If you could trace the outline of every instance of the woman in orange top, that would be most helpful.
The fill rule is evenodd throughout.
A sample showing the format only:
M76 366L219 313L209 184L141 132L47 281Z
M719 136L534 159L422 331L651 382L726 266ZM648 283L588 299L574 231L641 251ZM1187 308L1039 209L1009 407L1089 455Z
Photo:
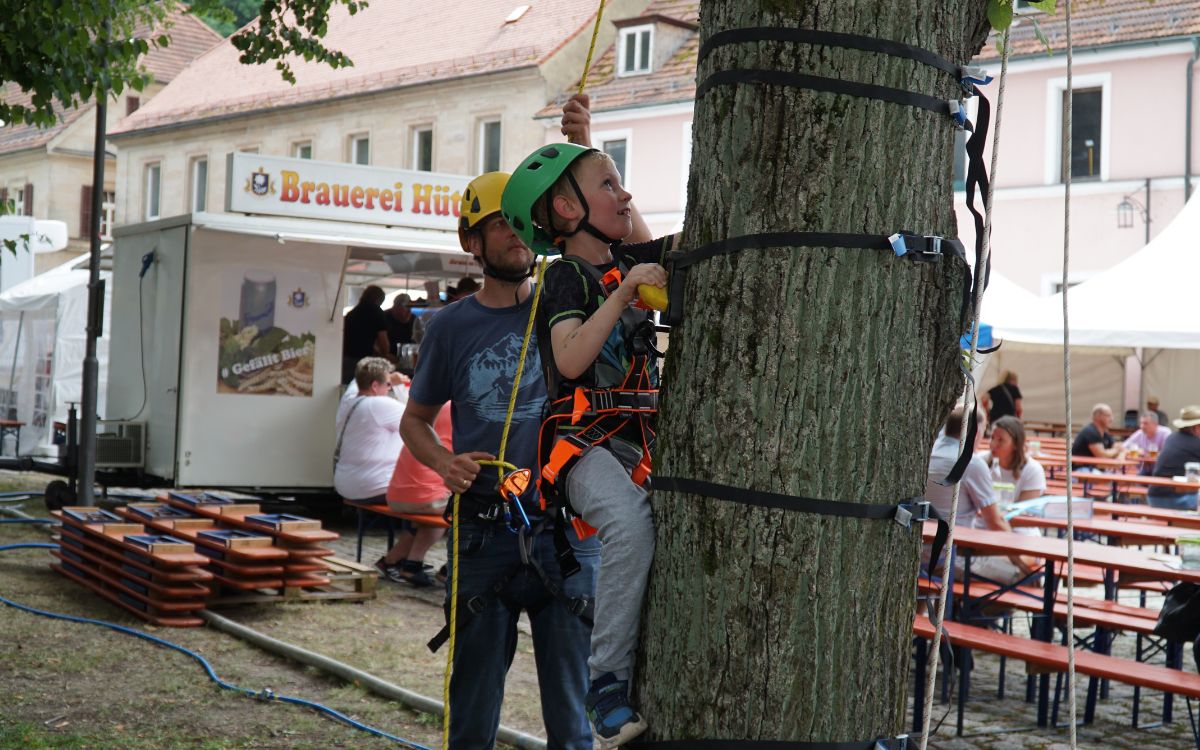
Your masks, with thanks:
M387 504L391 510L402 513L440 516L444 514L450 494L438 473L419 462L405 447L399 454L386 494ZM405 534L377 565L393 581L406 582L418 588L431 586L433 581L424 568L424 559L430 547L444 536L446 530L440 527L418 526L413 534ZM448 450L452 450L451 410L444 405L434 423L434 429L442 443Z

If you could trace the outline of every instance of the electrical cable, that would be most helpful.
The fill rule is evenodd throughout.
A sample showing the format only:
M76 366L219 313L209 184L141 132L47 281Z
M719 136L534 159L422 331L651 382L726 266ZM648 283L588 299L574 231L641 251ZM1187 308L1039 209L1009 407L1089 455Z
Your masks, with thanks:
M219 677L209 662L201 655L182 646L132 628L99 620L51 612L24 605L0 596L0 603L25 612L49 618L83 624L95 625L138 638L178 652L190 657L199 663L209 678L221 688L253 698L302 706L316 711L354 728L382 738L391 740L410 750L432 750L425 746L362 723L332 708L306 699L274 693L268 688L256 691L227 682ZM40 542L26 542L0 546L0 552L19 549L57 549L60 545Z
M144 299L144 279L150 267L156 260L156 248L142 256L142 266L139 273L138 296L139 320L139 359L143 397L142 403L136 413L131 417L119 421L134 421L142 414L148 403L148 387L146 375L144 333L145 320L143 303Z

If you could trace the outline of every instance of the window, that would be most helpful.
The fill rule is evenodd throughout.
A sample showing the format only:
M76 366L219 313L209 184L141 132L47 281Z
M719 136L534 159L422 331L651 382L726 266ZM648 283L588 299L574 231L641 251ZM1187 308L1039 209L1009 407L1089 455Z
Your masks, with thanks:
M620 33L618 51L618 71L621 76L649 73L651 69L651 54L653 35L653 25L644 25L623 29Z
M1103 90L1099 88L1074 90L1071 123L1071 152L1069 160L1070 173L1073 179L1099 179L1101 175L1102 120ZM1062 118L1066 121L1067 91L1062 93ZM1065 182L1067 165L1064 164L1061 179Z
M501 122L497 120L480 122L480 172L490 172L499 171L501 160Z
M111 190L105 190L103 194L101 219L100 220L100 235L103 240L111 240L113 227L115 222L115 212L116 206L115 195L115 191Z
M126 99L126 117L137 111L140 107L140 97L134 96L128 96Z
M311 141L293 143L292 156L299 159L312 159L312 145Z
M350 137L350 162L355 164L366 165L370 165L370 140L368 135L356 135Z
M619 139L606 140L601 143L601 150L608 154L615 164L623 184L627 183L626 170L627 140L623 138Z
M607 154L613 161L621 178L622 184L628 188L631 181L630 166L632 162L631 158L632 144L632 133L630 129L619 129L592 133L592 141L595 147Z
M160 210L161 163L152 163L145 166L145 174L144 213L146 221L159 218Z
M1046 83L1044 155L1043 183L1047 185L1061 184L1070 170L1072 179L1102 181L1109 180L1110 165L1111 97L1112 74L1107 71L1073 76L1074 95L1072 103L1072 153L1066 154L1065 114L1068 101L1066 96L1067 84L1065 77L1050 79Z
M196 212L202 212L206 210L207 204L207 157L197 157L191 161L191 211Z
M12 215L21 216L26 214L25 205L25 192L23 188L16 188L13 199L13 208Z
M429 126L418 126L413 129L412 146L412 169L420 171L432 171L433 128Z

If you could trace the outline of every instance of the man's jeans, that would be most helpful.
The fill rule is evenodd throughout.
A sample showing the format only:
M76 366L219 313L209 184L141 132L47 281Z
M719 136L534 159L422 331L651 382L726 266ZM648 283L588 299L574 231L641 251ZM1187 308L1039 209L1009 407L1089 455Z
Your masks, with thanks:
M522 608L529 612L548 750L591 750L594 744L583 704L590 683L587 664L590 648L591 628L551 596L534 570L526 566L509 581L501 596L491 596L485 608L456 633L456 653L451 686L451 750L493 750L508 669L512 662L517 642L517 621ZM518 538L499 525L467 524L460 527L459 620L465 620L467 603L475 595L487 595L497 581L521 564ZM566 597L594 597L600 546L596 536L580 542L572 530L566 532L582 569L563 583L555 556L553 532L548 529L535 536L532 552L551 581L562 584ZM448 549L453 551L453 536L449 536Z
M1197 505L1198 493L1193 492L1189 493L1168 495L1152 495L1148 494L1147 499L1148 504L1152 507L1179 510L1197 510Z

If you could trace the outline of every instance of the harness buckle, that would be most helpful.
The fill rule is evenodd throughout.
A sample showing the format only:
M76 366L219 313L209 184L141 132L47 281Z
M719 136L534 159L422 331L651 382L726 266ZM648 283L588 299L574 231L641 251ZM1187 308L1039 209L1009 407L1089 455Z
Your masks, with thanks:
M902 504L896 506L896 510L894 518L895 522L903 528L910 529L913 516L912 512L906 505Z
M493 503L484 511L478 512L477 517L488 522L493 522L497 520L501 517L503 510L503 503Z
M981 66L962 66L959 70L959 82L961 86L968 95L976 95L975 86L986 85L993 81L993 77Z
M948 109L948 113L960 129L974 133L974 127L968 118L965 102L955 99L951 99L947 101Z
M899 257L911 255L914 260L925 262L937 262L943 255L942 248L943 238L936 235L918 235L908 232L900 231L889 236L888 240L895 254Z

